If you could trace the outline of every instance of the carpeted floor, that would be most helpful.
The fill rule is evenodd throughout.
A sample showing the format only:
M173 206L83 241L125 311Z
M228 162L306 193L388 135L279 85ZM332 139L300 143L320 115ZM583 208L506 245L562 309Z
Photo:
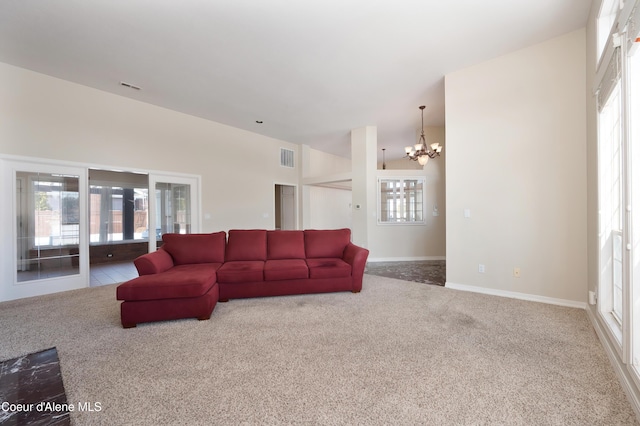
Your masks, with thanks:
M57 346L68 402L99 402L100 411L70 413L75 425L347 424L505 425L638 425L635 415L583 310L457 291L439 287L367 275L361 292L234 300L217 306L210 321L186 320L148 324L125 330L120 327L114 284L23 300L0 303L0 360Z

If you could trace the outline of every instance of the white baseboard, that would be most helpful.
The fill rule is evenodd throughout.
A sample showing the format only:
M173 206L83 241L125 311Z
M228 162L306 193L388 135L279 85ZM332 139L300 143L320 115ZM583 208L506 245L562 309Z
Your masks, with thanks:
M380 262L390 262L399 261L397 262L406 261L413 261L436 260L446 260L446 256L421 256L419 257L396 257L374 258L370 258L366 261L371 263Z
M543 303L575 308L586 309L587 305L586 302L579 302L570 300L553 298L549 297L509 291L488 288L454 283L450 282L446 282L444 287L452 289L479 293L498 296Z
M591 309L588 306L586 309L587 315L607 355L623 389L638 419L640 419L640 392L633 381L626 372L626 368L618 357L615 349L612 345L607 334L600 323L594 315Z

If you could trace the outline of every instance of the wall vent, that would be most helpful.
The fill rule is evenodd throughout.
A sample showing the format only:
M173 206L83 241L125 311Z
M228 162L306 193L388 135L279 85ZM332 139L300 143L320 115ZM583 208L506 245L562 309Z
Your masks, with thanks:
M281 148L280 153L280 164L283 168L284 167L294 168L294 157L295 151L289 149Z

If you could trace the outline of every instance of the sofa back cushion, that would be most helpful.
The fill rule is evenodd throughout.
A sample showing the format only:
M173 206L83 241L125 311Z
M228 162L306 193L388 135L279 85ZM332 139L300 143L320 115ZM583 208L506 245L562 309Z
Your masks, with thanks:
M225 254L225 245L226 235L224 231L206 234L182 234L168 233L162 235L163 244L162 248L170 254L174 261L174 265L188 264L211 263L220 263L224 262Z
M251 261L258 260L267 261L267 230L230 230L228 234L228 238L226 250L226 261L238 261L242 260Z
M305 242L305 250L307 258L342 258L345 247L350 243L350 229L344 228L345 229L327 230L304 230Z
M304 232L297 230L276 230L274 231L267 231L267 256L269 260L286 259L304 259L305 255Z

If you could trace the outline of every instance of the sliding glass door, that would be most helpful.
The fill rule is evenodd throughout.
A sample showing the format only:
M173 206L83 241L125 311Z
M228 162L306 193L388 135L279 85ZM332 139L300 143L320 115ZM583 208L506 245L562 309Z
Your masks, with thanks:
M190 175L149 173L147 182L147 174L117 173L78 166L58 165L36 159L17 159L0 157L0 186L4 201L0 214L0 301L15 299L81 288L89 286L89 244L108 244L148 240L149 251L155 251L164 233L186 233L200 232L200 177Z

